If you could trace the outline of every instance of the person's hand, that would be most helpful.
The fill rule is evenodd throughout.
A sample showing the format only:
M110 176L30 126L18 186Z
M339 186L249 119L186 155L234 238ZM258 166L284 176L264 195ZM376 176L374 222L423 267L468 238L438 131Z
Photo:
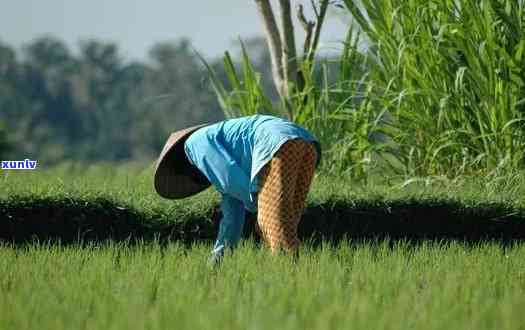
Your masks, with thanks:
M222 260L223 256L223 252L221 249L220 251L214 252L212 254L208 261L208 266L212 269L216 269L220 264Z

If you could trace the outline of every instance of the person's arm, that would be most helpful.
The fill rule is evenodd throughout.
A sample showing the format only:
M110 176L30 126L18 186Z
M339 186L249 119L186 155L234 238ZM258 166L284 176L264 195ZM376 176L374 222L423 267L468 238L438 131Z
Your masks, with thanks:
M228 195L238 200L243 202L247 209L254 211L255 207L254 203L250 197L250 178L220 142L210 137L204 137L194 141L190 146L186 145L187 153L191 154L195 166L198 167L219 192L224 195Z
M230 196L223 194L221 204L222 217L216 242L212 251L212 262L217 264L223 255L226 248L235 248L241 237L245 220L245 209L242 202Z

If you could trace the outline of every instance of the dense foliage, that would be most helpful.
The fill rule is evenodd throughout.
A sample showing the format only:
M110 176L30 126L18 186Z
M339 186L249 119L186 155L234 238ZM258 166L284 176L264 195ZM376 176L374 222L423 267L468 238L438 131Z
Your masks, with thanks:
M301 63L306 87L292 97L294 120L314 131L322 141L330 161L327 165L337 173L348 171L358 178L365 178L374 167L387 167L408 176L444 175L453 177L459 175L522 168L525 164L525 3L521 0L472 0L464 1L346 0L344 9L353 19L339 57L335 81L326 78L330 72L323 61ZM241 75L229 74L232 89L216 88L226 114L265 111L284 113L283 107L269 108L254 77L257 77L245 57ZM236 82L241 76L244 84Z
M409 173L418 175L439 174L453 175L504 168L515 168L525 166L525 2L521 0L496 0L442 1L364 0L360 6L355 1L347 0L346 4L370 44L368 54L370 70L369 83L374 86L373 94L379 111L386 109L391 115L385 128L392 140L395 155Z

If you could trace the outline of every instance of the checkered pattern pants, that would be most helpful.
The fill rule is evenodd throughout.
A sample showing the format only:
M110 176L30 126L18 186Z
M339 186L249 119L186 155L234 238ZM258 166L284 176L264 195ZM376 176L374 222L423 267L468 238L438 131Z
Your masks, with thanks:
M268 245L273 253L281 249L292 251L296 251L300 243L297 234L297 228L304 210L307 195L313 178L317 156L315 147L312 143L299 139L295 139L286 142L278 151L274 157L261 169L260 186L258 197L258 214L257 221L261 236Z

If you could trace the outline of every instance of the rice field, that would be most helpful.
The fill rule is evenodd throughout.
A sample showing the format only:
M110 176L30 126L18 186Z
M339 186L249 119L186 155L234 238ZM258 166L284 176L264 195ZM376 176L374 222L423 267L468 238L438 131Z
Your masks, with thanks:
M68 167L4 175L0 187L0 228L5 237L6 228L23 229L29 239L19 242L10 237L0 238L0 329L269 329L323 329L344 328L367 329L519 329L525 327L525 246L522 240L524 220L523 175L519 173L505 177L443 181L435 179L389 182L358 183L344 178L334 179L321 174L316 178L302 225L304 229L317 222L318 226L303 232L304 245L297 260L286 255L272 256L262 243L248 233L240 248L227 255L220 267L210 268L208 259L218 217L216 207L218 197L212 190L183 202L164 201L155 195L150 184L151 168L111 168L98 166L80 170ZM472 222L479 218L480 223L490 221L510 230L498 232L508 240L500 240L492 226L480 227L486 237L448 237L433 227L461 229L456 223L468 218ZM86 232L75 240L61 240L60 231L69 221ZM89 232L117 231L119 227L131 225L145 230L129 231L130 236L90 236ZM42 235L48 226L55 226L55 236ZM396 236L395 225L406 231L407 237ZM335 241L329 231L347 231ZM419 223L416 240L407 233ZM172 235L154 236L168 227ZM186 230L194 234L178 236L174 232ZM334 208L346 209L346 213L335 212ZM433 233L432 239L425 239L425 234ZM177 226L189 222L192 226Z
M272 256L254 233L253 214L249 216L240 248L226 255L222 264L213 268L207 262L220 217L218 194L210 190L183 201L164 201L152 191L152 167L139 164L83 166L67 163L30 172L0 171L0 329L335 329L525 329L525 179L524 166L525 60L525 2L521 0L454 1L346 0L339 3L355 19L345 40L335 83L329 81L328 66L322 64L320 86L316 86L314 70L306 74L305 96L294 98L295 120L314 132L326 148L326 160L313 185L299 233L304 243L297 259L287 255ZM257 76L244 56L242 68L245 81L227 101L250 113L274 106L262 94ZM369 46L362 52L362 41Z
M210 269L206 262L210 245L197 244L188 249L175 242L166 246L150 243L129 246L125 244L109 244L101 246L68 247L34 244L20 249L5 244L0 247L0 329L7 329L261 329L325 329L344 328L367 329L522 329L525 325L525 246L521 244L506 248L491 244L481 244L473 247L457 243L425 244L417 246L401 243L392 245L387 242L355 244L348 242L333 248L326 246L315 249L304 248L297 262L287 256L271 256L268 251L249 242L227 257L218 269Z

